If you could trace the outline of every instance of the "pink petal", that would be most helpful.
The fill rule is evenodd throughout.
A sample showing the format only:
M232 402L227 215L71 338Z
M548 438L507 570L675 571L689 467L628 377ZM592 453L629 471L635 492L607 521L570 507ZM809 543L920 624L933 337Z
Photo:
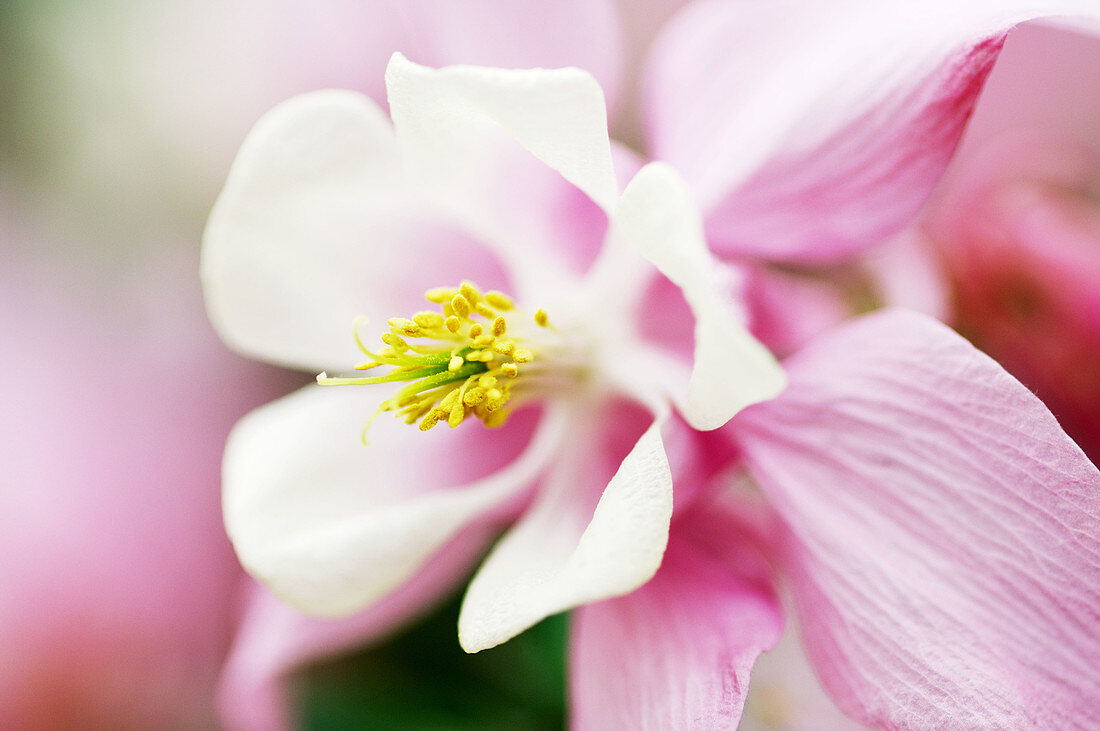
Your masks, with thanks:
M280 375L228 354L206 323L187 246L173 251L162 242L151 242L150 259L114 276L105 262L76 258L74 241L59 247L55 232L37 239L11 233L0 210L0 240L5 261L0 269L0 438L3 466L0 490L0 686L0 728L205 728L213 725L213 690L234 623L233 604L243 575L225 537L220 512L218 463L226 434L241 413L289 386ZM57 365L80 361L64 378ZM41 365L41 373L28 372L28 364Z
M675 523L662 567L651 581L629 595L581 608L575 613L570 665L573 724L576 729L645 728L734 728L741 716L753 663L761 652L774 646L782 632L783 614L771 583L769 565L757 547L747 540L732 514L716 508L713 512L695 511Z
M1048 136L1083 142L1100 149L1100 57L1100 32L1089 34L1051 27L1048 21L1043 23L1030 23L1017 28L1009 36L983 91L951 167L953 172L965 173L969 169L972 156L982 154L983 147L1005 135L1018 135L1022 132L1042 132Z
M814 337L828 330L853 314L853 304L845 299L843 290L836 282L817 277L760 266L751 269L748 273L744 290L750 313L751 333L781 358L797 350Z
M1037 15L1073 12L1097 16L1096 5L1072 0L1046 3L1038 9L1025 0L980 0L963 8L946 0L897 7L866 0L821 4L796 2L734 3L723 0L701 0L677 16L657 43L649 71L646 98L654 156L680 167L700 197L712 246L728 255L810 262L832 261L888 239L915 215L946 166L1009 28Z
M956 184L925 222L953 278L956 323L968 336L1037 394L1093 460L1100 459L1100 368L1100 259L1100 157L1086 147L1063 140L1033 135L1015 135L986 146L955 179Z
M460 534L423 566L417 574L399 588L364 612L345 619L331 620L305 616L290 608L261 587L253 585L248 609L222 676L219 699L221 721L230 729L290 728L289 701L285 684L288 675L299 668L379 640L424 613L456 587L482 553L491 533L484 529L473 529Z
M748 410L730 425L744 450L750 470L790 526L788 561L810 656L826 688L845 711L866 722L890 728L913 726L964 728L1095 727L1100 721L1100 634L1100 475L1037 399L997 365L942 325L915 313L888 311L861 319L813 343L790 361L791 386L779 399Z

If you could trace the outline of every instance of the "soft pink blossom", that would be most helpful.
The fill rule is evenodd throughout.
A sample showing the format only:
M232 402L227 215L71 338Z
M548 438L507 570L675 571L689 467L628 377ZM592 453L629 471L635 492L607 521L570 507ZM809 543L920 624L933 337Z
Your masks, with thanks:
M185 258L161 254L155 263L136 266L126 277L102 271L94 278L49 254L27 247L34 237L6 230L3 236L2 311L0 330L4 417L0 427L4 458L3 487L0 491L0 623L6 634L0 653L0 726L7 728L109 727L113 728L204 727L214 723L214 688L230 642L242 578L219 519L218 464L224 438L239 413L282 389L270 374L224 351L203 319L200 300L187 284Z

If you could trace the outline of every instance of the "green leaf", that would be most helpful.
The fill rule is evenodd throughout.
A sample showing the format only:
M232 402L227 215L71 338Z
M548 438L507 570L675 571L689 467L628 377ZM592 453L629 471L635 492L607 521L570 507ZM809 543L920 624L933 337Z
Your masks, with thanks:
M349 729L530 729L562 729L565 721L564 667L567 630L566 615L552 617L502 646L473 655L465 654L458 645L456 626L460 600L456 597L440 610L395 637L355 655L309 668L297 677L299 717L303 728L332 730Z

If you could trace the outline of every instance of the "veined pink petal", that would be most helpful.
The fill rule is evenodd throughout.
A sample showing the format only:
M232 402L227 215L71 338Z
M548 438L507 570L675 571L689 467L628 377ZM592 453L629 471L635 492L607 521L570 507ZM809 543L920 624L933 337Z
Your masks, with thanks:
M439 548L465 526L517 496L532 483L563 436L560 415L552 410L538 420L534 411L518 412L505 427L491 431L480 427L422 432L382 413L371 427L369 447L360 442L360 432L377 404L378 393L372 388L311 386L251 413L238 423L228 440L223 468L223 505L227 530L244 567L286 601L312 614L343 615L368 606L404 582Z
M731 424L753 474L790 527L788 561L810 656L824 685L846 713L882 727L1022 728L1091 728L1100 723L1100 634L1100 473L1064 433L1042 403L992 361L942 325L915 312L887 311L861 319L814 342L789 362L791 386L779 399L748 409Z
M537 500L490 554L470 583L459 619L459 640L466 651L475 652L500 644L548 616L587 603L630 592L651 578L658 568L666 545L673 505L672 476L660 433L667 416L654 418L634 404L605 403L596 409L577 403L569 428L568 439L542 482Z
M782 611L771 582L771 570L761 551L748 540L732 514L717 509L692 511L675 522L664 560L654 579L629 595L586 606L575 612L569 671L574 729L612 729L735 728L742 714L752 666L761 651L773 648L783 629Z
M361 358L353 340L352 325L359 315L370 318L366 330L384 328L386 319L425 309L423 294L428 288L455 285L465 277L487 288L509 289L505 272L490 251L462 231L430 203L408 191L390 123L375 103L353 92L326 91L297 97L275 108L261 120L245 142L210 219L204 238L202 269L208 314L224 340L245 354L308 369L347 369Z
M722 254L807 262L831 261L883 241L903 228L919 209L943 171L1009 28L1035 16L1062 14L1100 15L1096 5L1087 1L981 0L963 5L945 0L885 4L869 0L821 4L788 1L757 3L700 0L678 15L657 42L648 75L647 100L653 156L676 164L700 196L710 244Z
M471 568L490 538L491 530L474 528L460 534L424 564L416 574L392 593L361 613L342 619L326 619L306 616L289 607L258 585L252 587L248 608L223 673L219 693L220 719L229 729L291 728L285 677L297 669L380 639L421 615L454 589Z

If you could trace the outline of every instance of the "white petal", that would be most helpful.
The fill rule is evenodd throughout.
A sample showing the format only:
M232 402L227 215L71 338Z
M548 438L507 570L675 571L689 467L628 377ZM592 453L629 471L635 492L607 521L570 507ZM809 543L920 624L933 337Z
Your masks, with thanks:
M418 65L395 53L385 75L393 122L404 147L425 173L435 176L454 176L453 183L467 182L477 163L471 162L487 125L496 126L591 197L606 210L611 210L618 192L611 159L604 98L597 81L588 73L577 68L512 70L467 66L455 66L437 70Z
M658 569L666 546L672 510L672 479L660 432L664 417L660 417L640 436L607 485L592 513L592 483L611 453L602 441L622 434L599 432L607 426L596 424L608 416L602 412L599 418L575 418L570 445L549 475L536 504L495 548L470 584L459 620L459 634L462 647L472 653L502 643L546 617L582 604L628 593L648 581Z
M490 432L473 423L452 431L442 427L426 433L384 414L372 425L368 447L358 437L379 396L373 387L309 387L245 416L229 437L223 468L223 504L227 529L244 567L283 599L309 613L335 615L357 610L388 593L414 573L434 551L471 520L528 487L560 439L562 421L554 412L546 414L529 443L530 419L520 412L502 429Z
M494 244L498 255L507 261L517 289L512 293L525 300L544 297L575 279L575 274L545 242L546 236L522 214L529 198L544 196L552 179L567 179L606 211L615 202L618 190L611 159L603 95L597 83L588 73L575 68L552 70L511 70L458 66L437 70L420 66L395 53L386 74L389 102L398 139L419 185L432 191L437 201L481 239Z
M504 272L490 253L410 193L404 184L394 132L381 110L370 100L353 92L327 91L296 97L271 110L256 126L243 145L205 232L202 265L208 315L227 344L248 355L313 370L347 368L360 358L352 337L352 323L361 314L380 324L392 316L407 316L425 305L421 295L428 288L453 284L465 276L487 287L508 286Z
M722 291L721 267L712 259L706 248L700 217L687 186L672 168L662 163L651 163L642 169L627 187L614 215L614 226L631 242L667 277L681 288L696 317L694 370L680 405L686 419L697 429L713 429L722 425L737 412L748 405L772 398L784 388L786 381L783 371L767 349L752 337Z

